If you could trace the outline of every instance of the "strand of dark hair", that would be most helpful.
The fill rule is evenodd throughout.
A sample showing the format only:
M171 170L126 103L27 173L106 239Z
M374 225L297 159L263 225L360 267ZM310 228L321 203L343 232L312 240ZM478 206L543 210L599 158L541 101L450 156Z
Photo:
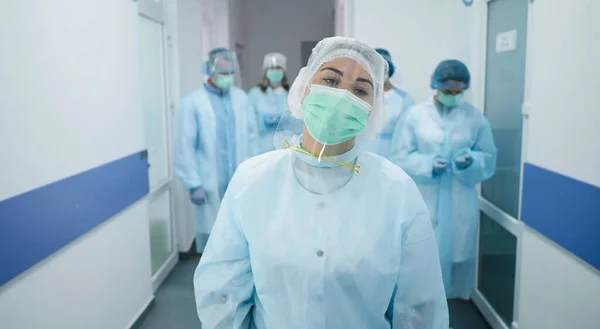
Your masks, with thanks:
M270 85L270 83L265 74L263 76L259 82L258 82L257 86L264 94ZM280 84L284 90L289 91L290 87L288 81L286 73L280 83Z

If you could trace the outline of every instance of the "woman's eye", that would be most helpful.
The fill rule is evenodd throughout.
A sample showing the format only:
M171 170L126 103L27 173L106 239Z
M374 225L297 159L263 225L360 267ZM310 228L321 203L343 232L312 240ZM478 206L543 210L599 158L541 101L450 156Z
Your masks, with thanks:
M333 86L337 85L337 79L333 78L323 78L323 82L324 81L326 85Z
M368 95L369 93L365 89L361 88L355 88L354 90L354 94L360 97L363 97Z

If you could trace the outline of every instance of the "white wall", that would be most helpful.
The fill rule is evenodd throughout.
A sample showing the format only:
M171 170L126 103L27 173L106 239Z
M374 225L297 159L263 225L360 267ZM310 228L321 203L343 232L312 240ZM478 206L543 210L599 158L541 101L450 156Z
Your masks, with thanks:
M230 48L237 53L240 69L240 73L245 71L247 65L248 57L246 26L246 17L245 13L246 7L246 0L228 0L229 37ZM242 77L241 80L237 82L237 86L244 88L244 82Z
M351 0L334 0L335 8L334 21L334 35L339 36L350 37L352 34L351 27L352 29L352 15L353 17L352 8L352 4Z
M597 130L597 125L600 121L600 101L597 95L600 85L598 78L600 71L600 42L598 38L600 34L600 23L594 18L594 14L600 12L600 3L596 1L578 1L574 3L557 0L536 1L534 8L534 23L532 72L534 81L531 89L532 105L529 127L530 131L529 144L537 146L529 148L528 161L575 178L600 186L600 149L595 138L590 138Z
M130 1L114 0L81 1L71 0L55 1L0 1L0 44L4 45L0 54L0 91L0 151L2 158L0 177L0 200L22 193L144 149L142 118L139 104L138 39L138 20L136 3ZM142 200L75 241L36 266L0 288L0 328L22 329L41 328L77 329L82 328L127 328L152 298L147 203Z
M519 329L532 329L597 328L600 321L600 314L598 306L600 302L600 273L589 265L578 259L535 231L527 227L521 236L522 252L520 280L519 317Z
M246 0L229 0L228 3L229 30L230 34L230 47L233 49L236 43L240 44L245 45L246 41L246 24L245 20L246 18L244 12L246 8Z
M429 0L425 1L399 0L394 1L384 0L360 1L352 1L351 35L375 47L380 47L389 49L396 67L396 72L392 80L395 84L412 95L418 103L433 94L430 85L430 77L436 65L444 59L452 58L462 60L473 72L472 49L473 24L471 8L465 7L461 0Z
M600 187L600 149L595 137L600 117L600 101L596 95L600 86L598 82L600 50L600 22L595 18L600 10L600 3L596 1L575 1L547 0L534 2L530 16L531 30L528 52L531 57L531 82L530 99L531 107L528 125L527 157L526 161L596 186ZM520 329L537 328L551 329L568 328L597 328L600 322L600 272L532 230L525 229L522 236L523 245L520 280L519 319Z
M222 0L203 0L203 4L206 8L205 15L203 19L209 25L210 39L210 46L207 52L214 48L221 47L230 48L231 44L229 14L229 2Z
M148 219L147 202L142 200L43 261L31 269L0 288L0 328L15 329L48 328L75 329L104 329L108 328L128 329L152 300L152 289L150 271Z
M173 96L182 96L192 91L204 83L204 78L200 72L200 68L206 56L206 50L203 46L203 39L202 32L204 7L201 0L178 0L177 5L176 16L171 19L177 22L173 41L177 49L178 65L177 72L179 79L173 84L178 84L178 94Z
M334 34L332 16L334 5L333 0L246 0L246 6L247 57L243 74L244 86L249 89L258 82L263 73L262 66L264 55L270 52L280 52L287 56L288 76L290 83L295 78L301 66L301 41L318 41Z

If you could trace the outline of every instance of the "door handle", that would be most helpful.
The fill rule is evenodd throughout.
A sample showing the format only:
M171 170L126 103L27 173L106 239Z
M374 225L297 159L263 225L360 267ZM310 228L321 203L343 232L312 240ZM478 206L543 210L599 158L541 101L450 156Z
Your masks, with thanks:
M144 150L139 152L140 159L142 160L146 160L148 164L148 168L150 168L150 164L148 160L148 154L149 154L147 149Z
M521 109L522 115L524 119L529 119L529 117L531 106L529 102L524 102L522 105Z

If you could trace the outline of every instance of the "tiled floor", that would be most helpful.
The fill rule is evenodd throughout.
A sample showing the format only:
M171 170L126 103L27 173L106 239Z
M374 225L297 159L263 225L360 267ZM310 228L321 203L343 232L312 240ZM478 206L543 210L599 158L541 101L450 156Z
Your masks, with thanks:
M136 329L200 329L201 325L196 314L195 302L192 282L194 271L199 260L198 256L189 259L180 261L174 270L159 289L156 294L154 306L149 311L144 319Z
M154 306L140 323L137 329L200 329L201 325L196 315L194 295L192 284L193 274L199 258L194 257L189 259L180 261L173 272L167 279L156 295ZM450 301L449 305L450 311L450 321L452 329L491 329L482 317L472 303L465 301Z
M450 327L454 329L491 329L491 328L479 312L472 302L468 301L454 300L449 300L450 322Z

